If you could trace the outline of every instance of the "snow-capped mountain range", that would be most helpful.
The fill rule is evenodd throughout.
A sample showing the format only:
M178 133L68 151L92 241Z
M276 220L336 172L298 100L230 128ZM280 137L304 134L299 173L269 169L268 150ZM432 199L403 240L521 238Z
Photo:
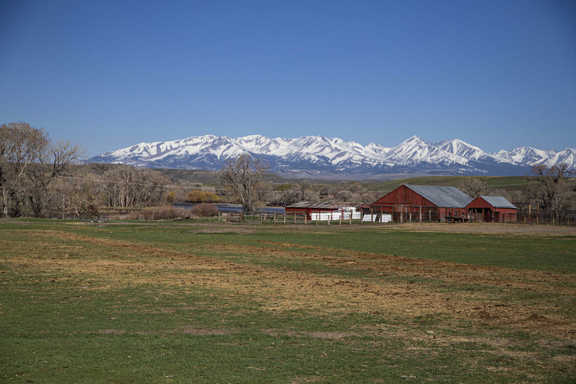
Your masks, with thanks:
M233 138L223 136L205 135L170 141L142 143L90 158L89 162L119 163L145 167L217 170L229 161L245 153L263 161L271 171L288 176L384 176L392 174L492 175L528 175L531 167L539 164L550 166L566 163L571 169L576 169L576 149L570 148L558 152L527 147L520 147L510 151L502 150L496 153L488 153L477 147L458 139L447 140L439 143L429 143L416 136L410 137L394 147L388 147L377 144L362 145L353 141L317 136L309 136L294 138L271 138L255 135Z

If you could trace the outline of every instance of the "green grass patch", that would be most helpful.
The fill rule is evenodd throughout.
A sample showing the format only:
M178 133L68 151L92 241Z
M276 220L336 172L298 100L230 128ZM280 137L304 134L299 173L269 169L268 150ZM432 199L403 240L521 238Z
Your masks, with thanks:
M452 310L428 313L412 312L410 307L389 310L375 299L373 309L358 312L303 309L271 310L267 304L280 299L242 292L232 285L211 285L171 283L182 275L194 283L194 272L186 268L203 260L252 267L256 270L302 273L300 278L335 277L363 284L394 283L393 287L415 287L424 300L435 300L438 294L450 307L453 297L480 307L497 301L532 308L534 313L546 307L550 310L533 321L563 316L562 328L570 330L576 316L573 296L537 289L525 290L485 284L447 282L433 276L406 276L350 264L331 264L327 261L352 260L346 252L352 251L510 268L517 270L553 271L569 275L576 272L574 238L416 233L368 229L364 231L291 230L283 233L268 227L238 231L232 226L177 225L173 224L137 225L133 224L91 225L53 221L23 221L0 223L0 383L395 383L399 382L478 383L529 383L575 382L574 341L568 331L563 337L541 331L529 324L482 321ZM112 276L95 272L89 265L110 262ZM224 280L235 275L233 270L222 273L217 269L197 274L204 279L210 272ZM176 251L183 256L172 263L157 264L169 260ZM566 278L561 289L574 289ZM376 257L365 262L377 266L380 260ZM61 232L83 237L58 237ZM148 255L145 249L166 250ZM228 247L210 249L214 244ZM542 322L542 327L558 325Z

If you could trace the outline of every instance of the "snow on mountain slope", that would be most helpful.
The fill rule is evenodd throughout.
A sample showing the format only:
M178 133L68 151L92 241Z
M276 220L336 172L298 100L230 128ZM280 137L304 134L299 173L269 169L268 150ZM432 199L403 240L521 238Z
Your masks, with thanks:
M236 138L222 136L207 135L162 142L142 143L100 155L88 160L94 162L122 163L140 166L203 169L218 169L224 163L245 153L265 159L270 164L273 171L310 171L383 173L396 171L400 169L404 172L437 172L451 174L481 174L523 172L529 167L540 164L550 166L566 162L570 168L576 168L576 149L567 149L559 152L542 150L530 147L522 147L507 151L502 150L494 154L490 154L475 146L458 139L447 140L436 144L429 143L416 136L411 137L394 147L387 147L372 143L365 146L356 142L320 136L307 136L295 138L270 138L259 135L252 135Z
M473 145L467 143L459 139L453 139L444 141L438 144L439 148L444 151L463 158L470 160L477 160L484 156L488 155L481 149Z
M541 164L547 162L550 158L556 154L554 151L547 151L538 149L531 147L519 147L509 151L504 151L502 150L496 153L496 157L507 162L514 164L526 164L531 166Z
M428 143L416 136L414 136L407 139L397 146L392 148L386 155L386 160L391 163L401 165L406 165L422 163L437 164L450 164L467 165L468 159L457 154L449 152L437 146Z
M571 169L576 169L576 149L568 148L553 155L546 165L548 166L560 164L568 164Z

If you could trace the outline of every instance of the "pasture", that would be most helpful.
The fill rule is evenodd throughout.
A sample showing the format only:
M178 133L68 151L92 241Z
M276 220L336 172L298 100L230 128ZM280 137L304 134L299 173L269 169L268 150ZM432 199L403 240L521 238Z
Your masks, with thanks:
M476 224L381 226L285 226L166 223L123 223L97 224L41 221L0 221L0 381L4 383L524 383L572 383L576 381L576 232L574 228Z

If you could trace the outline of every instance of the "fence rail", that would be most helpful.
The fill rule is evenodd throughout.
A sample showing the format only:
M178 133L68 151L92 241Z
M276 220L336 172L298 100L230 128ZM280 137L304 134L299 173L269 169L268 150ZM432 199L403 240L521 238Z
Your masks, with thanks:
M219 222L236 223L285 224L324 225L357 224L391 224L414 223L436 223L440 222L439 216L431 214L421 215L416 215L409 213L403 213L396 212L379 214L371 213L356 215L338 215L312 216L312 218L305 214L256 214L252 215L239 213L231 213L219 214L217 220ZM576 225L576 215L571 215L560 217L549 215L527 215L518 213L517 220L513 220L507 219L496 222L501 223L536 224L559 225ZM480 216L469 215L464 217L452 217L448 216L442 221L451 222L489 223Z

